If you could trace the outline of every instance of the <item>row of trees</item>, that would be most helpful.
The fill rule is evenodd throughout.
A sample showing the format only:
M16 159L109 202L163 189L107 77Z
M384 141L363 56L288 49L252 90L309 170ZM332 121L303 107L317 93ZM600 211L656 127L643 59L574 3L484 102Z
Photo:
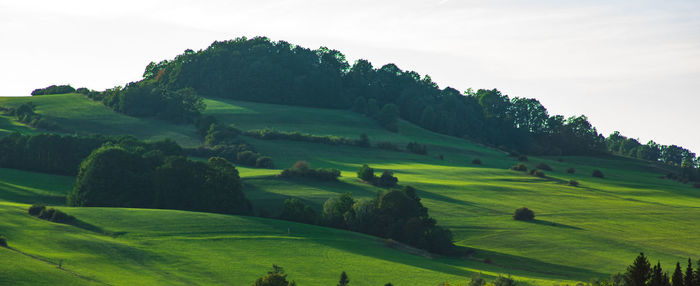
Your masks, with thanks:
M628 267L626 272L623 276L623 281L605 281L596 284L617 286L624 282L624 286L696 286L700 285L700 261L697 269L693 270L692 260L689 258L684 272L679 261L677 263L674 272L669 276L669 272L664 272L659 261L653 268L644 253L640 253L633 263Z
M141 144L136 145L107 143L94 151L81 163L74 187L67 197L68 204L72 206L103 206L176 209L233 214L249 214L253 208L243 194L241 180L235 167L225 159L217 157L210 158L207 163L191 161L178 154L172 156L172 150L162 149L158 146Z

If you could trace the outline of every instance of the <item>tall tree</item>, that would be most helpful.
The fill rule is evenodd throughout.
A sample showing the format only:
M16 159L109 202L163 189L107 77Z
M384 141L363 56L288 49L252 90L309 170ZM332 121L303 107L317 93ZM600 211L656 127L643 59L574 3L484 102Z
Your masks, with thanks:
M685 274L684 279L684 286L694 286L694 275L693 271L692 262L691 258L688 258L688 263Z
M672 286L684 286L684 279L682 270L679 262L678 261L676 267L672 276Z
M659 261L656 266L654 266L652 270L651 278L648 284L648 286L665 286L664 279L664 274Z
M340 277L339 281L338 286L345 286L349 285L350 280L349 279L345 271L343 271L340 276Z
M648 260L645 256L644 253L640 253L638 257L635 260L632 265L628 266L624 279L627 286L647 286L647 281L651 278L652 272L651 266Z

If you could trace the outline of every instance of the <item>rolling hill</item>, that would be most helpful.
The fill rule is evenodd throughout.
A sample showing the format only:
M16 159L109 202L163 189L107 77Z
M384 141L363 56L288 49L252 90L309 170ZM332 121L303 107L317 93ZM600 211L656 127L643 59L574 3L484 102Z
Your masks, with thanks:
M72 187L72 178L0 168L0 232L17 252L0 249L0 260L11 263L0 268L3 279L34 284L44 280L59 284L220 284L247 285L267 271L273 263L283 266L298 285L327 285L335 282L340 272L346 270L354 285L433 285L442 281L466 283L473 272L481 272L491 277L510 273L519 281L540 285L581 281L621 272L641 250L667 267L700 253L700 244L694 231L700 216L700 191L684 184L659 178L665 171L655 163L614 156L586 157L577 156L531 157L525 163L530 169L542 162L552 167L544 179L508 169L519 162L503 152L462 139L434 133L400 120L398 133L388 132L371 119L348 111L256 103L207 98L205 115L212 115L243 130L266 128L356 138L365 132L373 143L387 140L402 146L414 140L428 146L428 156L370 148L280 140L244 139L260 152L273 158L277 168L286 168L298 160L306 160L314 167L333 167L342 171L341 182L313 182L276 178L277 170L238 167L245 184L244 192L256 209L274 216L285 198L296 197L321 210L324 200L351 191L356 198L372 198L379 189L361 182L354 173L365 162L378 170L392 169L402 185L413 185L437 222L453 231L457 245L475 250L472 256L456 258L426 257L387 247L381 239L345 231L264 218L162 210L107 208L60 208L82 221L81 227L51 223L26 215L28 204L39 202L57 206L65 205L62 196ZM130 134L143 139L172 138L184 146L197 146L200 141L191 125L178 125L154 119L140 119L119 114L78 94L70 94L20 98L0 98L0 106L15 106L31 100L37 107L36 112L79 134ZM35 133L40 131L17 123L7 116L0 118L1 130ZM514 221L511 216L515 209L524 206L536 211L535 222ZM594 168L603 171L605 179L591 177ZM64 272L51 264L63 260ZM572 178L581 184L577 187L567 185ZM476 157L483 162L480 166L471 163ZM567 168L575 168L575 174L566 173Z

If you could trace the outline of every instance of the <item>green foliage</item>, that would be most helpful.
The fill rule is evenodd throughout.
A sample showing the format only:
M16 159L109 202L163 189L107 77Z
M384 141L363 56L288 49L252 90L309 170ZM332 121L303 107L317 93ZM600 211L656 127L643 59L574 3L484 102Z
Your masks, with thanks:
M696 285L695 282L694 274L693 272L692 261L689 257L688 260L688 262L684 277L684 281L683 285L686 286L692 286Z
M497 279L493 281L493 285L496 286L515 286L516 284L515 280L510 277L510 276L507 277L499 275Z
M76 91L74 88L69 85L52 85L50 86L45 88L41 88L33 90L31 93L32 96L41 95L57 94L61 94L72 93Z
M548 164L544 163L539 163L536 168L542 170L549 171L553 171L553 170Z
M543 171L536 169L531 169L530 172L530 174L537 177L542 178L546 177L546 175Z
M684 286L684 279L683 272L682 270L679 262L677 262L676 267L672 275L672 286Z
M423 144L421 144L417 142L409 142L406 147L407 150L413 153L424 155L428 154L427 150L427 146Z
M487 283L486 282L482 277L480 273L474 273L473 275L472 273L471 279L468 285L469 286L483 286Z
M481 160L477 158L477 159L472 160L472 164L479 165L483 164L482 163L482 162Z
M271 157L265 156L261 156L259 157L258 157L255 163L255 167L258 168L274 169L274 163Z
M394 104L391 103L384 105L377 115L376 117L379 124L388 130L394 132L398 132L398 124L399 112L398 107Z
M575 169L572 167L571 167L567 169L567 173L572 174L573 174L575 173Z
M177 89L172 89L168 86L164 86L153 80L147 80L143 81L129 83L123 89L120 87L104 91L100 96L92 98L100 100L107 106L118 112L137 117L154 117L177 123L190 123L195 121L206 107L202 98L198 96L195 90L189 87L184 87Z
M366 134L361 134L360 139L354 139L329 135L323 136L297 132L290 132L278 131L271 129L263 129L261 130L251 130L244 132L244 135L258 139L269 140L287 140L308 142L335 145L346 145L364 147L369 147L369 139Z
M28 209L28 214L34 216L38 216L42 211L46 209L47 208L43 205L35 205L37 204L30 206Z
M224 145L234 145L241 142L238 137L241 133L241 131L231 126L227 126L217 123L212 123L206 133L205 140L205 145L209 146Z
M60 223L71 223L76 220L74 217L67 214L57 209L51 208L47 208L43 207L35 217L53 222Z
M383 187L392 187L396 186L398 180L397 178L393 176L393 172L389 170L384 170L381 176L373 181L375 181L374 185L378 186Z
M600 178L604 178L604 173L603 175L602 171L595 169L597 170L593 170L592 175L593 177Z
M628 286L647 286L647 281L649 281L651 277L652 273L651 265L650 264L644 253L640 253L633 263L628 267L624 277L625 283Z
M365 98L360 96L356 98L353 105L351 110L354 112L362 114L367 114L368 110L367 102Z
M512 166L511 169L512 170L516 171L527 172L527 166L526 166L523 164L517 164L519 165Z
M349 279L345 271L343 271L340 276L339 282L338 282L337 286L345 286L349 285L350 280Z
M269 271L267 275L257 279L252 285L255 286L294 286L297 284L293 281L291 282L287 281L287 276L284 272L283 268L273 264L273 271Z
M132 207L165 208L235 214L250 213L251 205L243 195L238 171L225 159L216 157L210 158L208 163L190 161L181 156L162 156L167 153L167 148L147 150L138 145L138 149L123 143L119 145L106 145L94 151L81 164L73 191L68 194L68 204L74 206L109 206Z
M318 216L316 212L308 205L301 201L295 198L285 199L280 219L293 221L310 224L314 224L317 222Z
M0 235L0 247L6 247L4 248L8 247L7 240L4 236Z
M309 163L305 161L297 161L292 167L284 170L279 174L280 177L287 178L299 177L300 178L306 178L324 181L337 181L341 174L341 173L338 169L330 168L325 168L311 169Z
M357 173L357 177L366 182L372 183L376 178L374 174L374 169L370 167L366 164L363 164L360 168Z
M579 185L579 182L575 180L571 179L568 184L571 186L576 187Z
M535 212L525 207L522 207L515 210L513 217L514 220L529 221L530 221L534 220L535 216Z
M378 148L388 150L396 151L400 151L400 147L397 144L386 141L381 141L383 142L377 142L376 145Z

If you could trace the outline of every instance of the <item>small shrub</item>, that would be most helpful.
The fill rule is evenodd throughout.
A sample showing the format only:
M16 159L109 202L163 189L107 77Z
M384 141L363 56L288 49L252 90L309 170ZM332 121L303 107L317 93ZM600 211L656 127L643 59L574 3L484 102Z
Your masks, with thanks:
M694 183L693 186L695 188L700 188L700 183Z
M409 142L406 147L407 150L413 153L424 155L428 154L427 150L427 146L423 144L421 144L417 142Z
M75 219L74 217L67 214L57 209L51 208L47 208L49 209L44 209L39 213L38 218L46 220L53 222L62 223L68 223L74 221Z
M538 164L536 168L539 169L547 171L553 171L553 170L548 164L544 163L539 163L541 164Z
M320 180L333 181L337 181L341 174L339 170L331 168L325 168L327 169L320 168L315 170L311 168L308 162L304 161L297 161L292 167L284 170L277 176L282 177L300 177L316 179Z
M471 278L471 280L468 285L469 286L484 286L486 283L486 281L482 278L480 273L474 273Z
M575 169L571 167L572 168L568 168L567 171L567 173L572 174L576 173L575 172Z
M7 246L7 241L5 237L0 235L0 247L7 247L8 245Z
M398 180L397 178L393 176L393 172L389 170L385 170L379 178L374 181L376 181L376 185L382 187L392 187L397 185Z
M374 169L370 167L366 164L365 164L358 170L357 175L357 177L366 182L368 182L372 183L376 178L374 174Z
M515 286L516 284L516 283L510 276L506 277L502 276L499 275L499 276L493 283L494 286Z
M441 160L444 160L444 155L443 154L439 154L438 158Z
M256 160L255 167L260 168L265 168L270 169L274 168L274 164L272 158L271 158L267 156L261 156Z
M46 209L47 208L43 205L33 205L29 207L28 212L30 215L34 216L38 216L42 211Z
M518 157L518 161L524 162L528 161L528 157L523 155L522 155Z
M376 145L378 148L388 150L396 151L400 151L400 147L397 145L393 143L389 142L377 142Z
M594 170L592 173L592 176L595 177L600 178L604 178L604 173L603 175L602 171L598 170Z
M579 185L579 182L575 180L571 179L573 180L570 180L568 184L571 186L576 187Z
M472 159L472 164L481 165L482 163L483 162L479 159L474 159L473 161Z
M236 161L237 163L249 166L255 166L257 161L259 157L259 154L252 151L242 151L244 152L239 152L237 155L237 159Z
M525 207L522 207L515 210L513 217L514 220L529 221L533 220L535 216L535 212Z
M531 171L530 169L530 174L537 177L544 178L546 176L544 172L540 170L536 169L532 169Z
M521 164L513 166L512 165L511 170L512 170L524 172L527 172L527 168L524 164Z

